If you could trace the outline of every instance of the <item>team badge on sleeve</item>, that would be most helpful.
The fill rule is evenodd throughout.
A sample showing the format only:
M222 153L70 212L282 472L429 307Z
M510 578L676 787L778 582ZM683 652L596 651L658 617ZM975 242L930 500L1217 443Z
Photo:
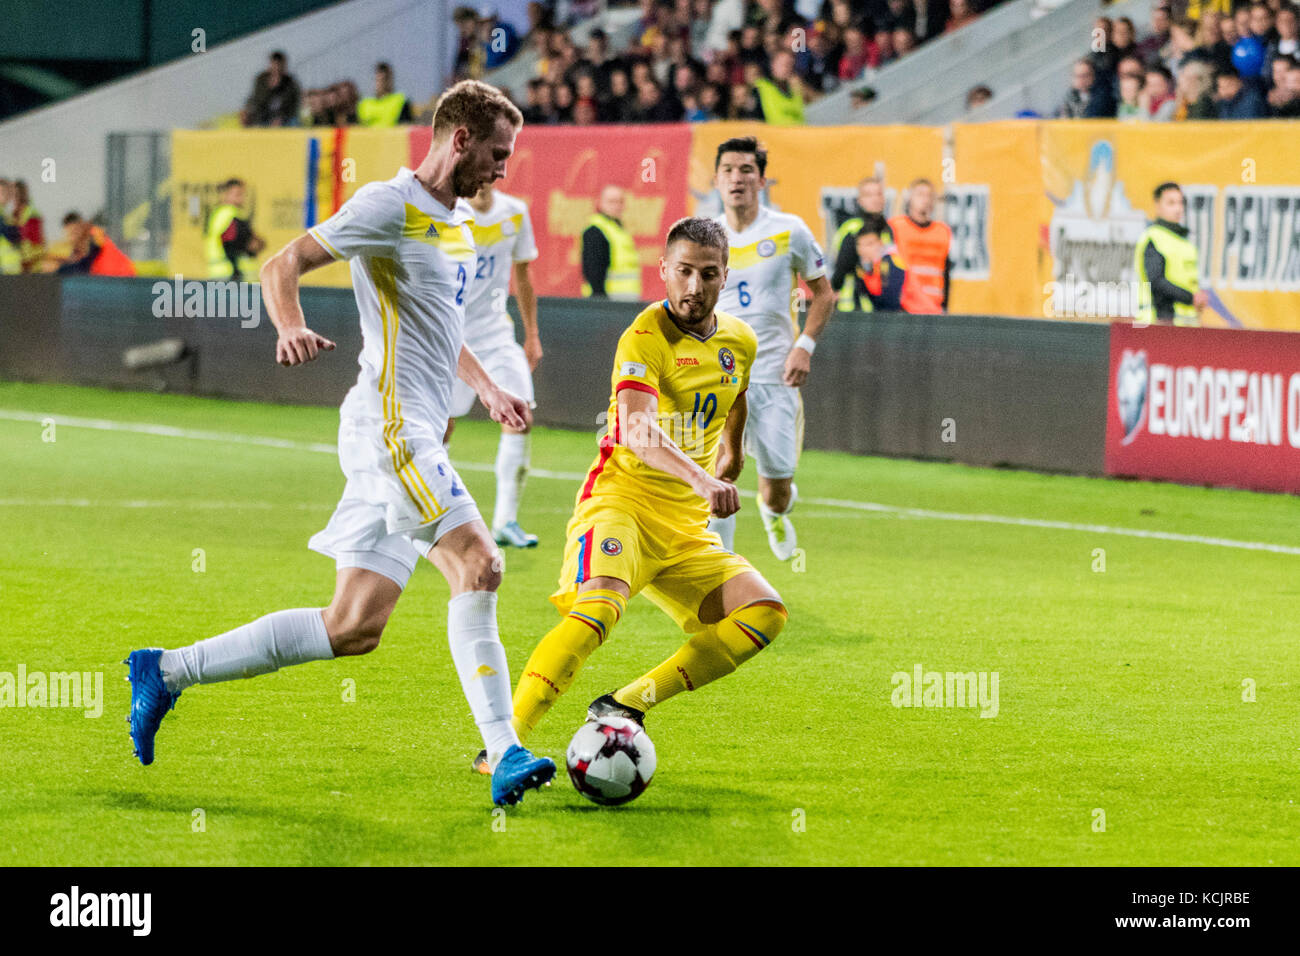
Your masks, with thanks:
M620 541L616 538L612 537L608 537L601 542L601 551L608 556L612 557L621 554L623 547Z
M621 364L619 374L623 376L630 376L645 377L647 369L646 364L630 361L626 361Z
M734 372L735 368L735 360L734 355L729 348L723 347L719 349L718 357L720 365L723 371L729 374Z

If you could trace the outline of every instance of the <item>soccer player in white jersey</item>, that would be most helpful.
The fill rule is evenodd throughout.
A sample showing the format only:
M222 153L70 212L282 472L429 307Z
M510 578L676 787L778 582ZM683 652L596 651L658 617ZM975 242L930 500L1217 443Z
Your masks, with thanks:
M766 151L754 137L739 137L720 143L715 158L715 185L722 198L724 214L716 219L725 227L730 243L728 278L717 307L746 321L757 334L758 351L748 390L749 415L744 437L745 451L757 460L759 508L773 553L781 560L790 559L798 543L790 515L798 494L792 481L803 442L803 409L799 389L807 379L816 342L834 307L836 295L826 275L824 255L810 230L798 216L774 211L760 204L760 195L765 187ZM797 281L802 275L812 294L802 332L797 322ZM733 551L735 515L709 523Z
M280 611L185 648L134 650L127 659L132 686L131 735L142 764L152 763L158 725L187 686L266 674L283 666L371 652L421 554L438 567L450 585L447 630L452 659L493 765L492 798L497 805L517 803L526 790L549 782L555 763L524 750L512 728L511 679L496 623L497 590L503 567L500 552L448 458L443 443L453 382L457 374L472 385L494 420L522 430L531 421L527 402L501 388L463 344L464 302L473 279L474 251L467 198L503 174L523 117L500 92L480 82L463 81L444 93L436 106L430 152L417 168L362 187L337 213L282 249L261 270L263 296L279 336L275 356L282 366L302 365L335 345L308 327L298 297L300 275L336 260L348 259L363 332L360 372L340 411L339 459L348 483L328 526L311 539L309 547L336 559L335 593L328 607Z
M470 348L495 381L533 405L534 394L531 374L542 357L537 321L537 301L529 271L531 262L538 256L527 206L522 200L499 192L489 182L469 202L475 216L471 227L476 248L473 282L465 303L465 345ZM525 532L518 523L518 510L529 463L528 425L521 430L503 422L495 467L497 483L492 530L496 544L524 548L536 547L538 538ZM454 420L469 413L477 397L469 383L458 380L454 385L447 439L451 436ZM506 307L512 275L524 332L523 347L516 342L513 321Z

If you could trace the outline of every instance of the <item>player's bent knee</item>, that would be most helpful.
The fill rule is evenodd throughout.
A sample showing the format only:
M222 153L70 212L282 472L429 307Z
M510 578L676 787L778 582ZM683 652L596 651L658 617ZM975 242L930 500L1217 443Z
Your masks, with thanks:
M772 642L782 631L788 619L788 610L780 599L763 599L744 606L733 613L732 618L754 643L758 651Z
M495 547L478 546L465 556L461 574L463 589L471 591L495 591L500 586L504 571L504 561L500 549Z

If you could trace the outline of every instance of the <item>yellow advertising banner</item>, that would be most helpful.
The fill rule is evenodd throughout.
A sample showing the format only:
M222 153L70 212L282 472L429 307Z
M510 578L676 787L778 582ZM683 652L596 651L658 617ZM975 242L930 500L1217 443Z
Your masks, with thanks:
M1200 314L1206 326L1300 330L1300 161L1296 155L1300 123L1287 121L1134 124L1115 121L1047 121L1038 123L1044 202L1039 204L1040 242L1038 281L1043 301L1051 300L1052 317L1105 320L1132 316L1135 297L1134 244L1154 214L1154 188L1167 181L1179 183L1186 199L1186 225L1197 248L1200 286L1211 293L1211 305ZM1029 213L1025 208L1008 210L1012 215Z
M169 259L170 271L201 279L207 274L203 242L204 226L218 199L220 184L233 177L246 182L245 212L254 232L267 241L259 262L301 234L310 225L325 219L364 183L391 178L407 160L407 129L262 129L172 132L172 229ZM351 284L347 264L337 262L307 275L303 284L341 286Z

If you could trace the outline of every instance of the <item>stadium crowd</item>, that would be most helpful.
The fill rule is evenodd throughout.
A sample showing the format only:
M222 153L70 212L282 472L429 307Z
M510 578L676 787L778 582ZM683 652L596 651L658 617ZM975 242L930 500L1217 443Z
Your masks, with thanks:
M1287 0L1250 0L1232 5L1230 0L1183 0L1180 10L1166 0L1159 0L1152 8L1149 28L1142 37L1131 18L1097 18L1092 51L1073 64L1070 88L1055 115L1066 118L1116 118L1127 121L1300 118L1300 50L1297 6Z
M452 80L479 78L525 51L536 52L536 74L515 95L530 124L574 124L762 119L772 123L801 124L805 104L913 51L919 44L972 23L982 11L1003 0L641 0L629 43L616 49L609 34L597 27L580 48L568 29L597 5L578 0L557 13L557 3L533 1L528 7L529 25L523 35L489 7L480 14L468 7L456 8L457 49ZM284 52L274 52L239 113L244 126L385 126L430 120L433 103L416 105L396 89L393 70L385 63L376 64L373 95L363 98L356 82L348 78L304 92L288 68Z

